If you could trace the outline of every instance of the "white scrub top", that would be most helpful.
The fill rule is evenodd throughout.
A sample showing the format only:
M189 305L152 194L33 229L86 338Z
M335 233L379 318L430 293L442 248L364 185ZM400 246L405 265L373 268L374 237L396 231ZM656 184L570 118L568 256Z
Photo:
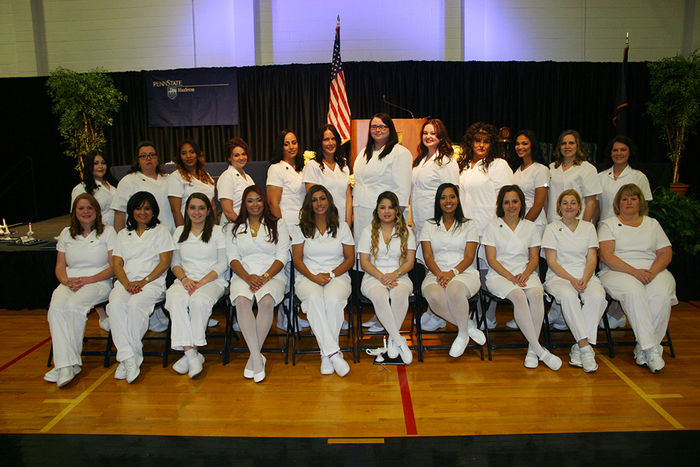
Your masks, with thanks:
M598 236L599 242L611 240L615 241L614 254L634 268L641 269L649 269L656 258L657 250L672 245L659 223L655 219L644 216L641 225L634 227L625 225L616 217L607 218L600 223L598 229ZM609 270L608 266L601 262L601 272Z
M430 242L433 253L433 258L440 270L447 271L457 266L464 258L466 243L473 242L478 244L479 240L479 233L476 224L473 220L469 220L461 224L455 221L449 230L446 230L443 221L438 225L434 221L430 220L425 222L421 232L420 242ZM476 254L474 260L464 272L469 271L476 271Z
M385 274L395 271L401 266L401 241L399 237L392 235L388 246L384 241L380 231L379 234L377 256L372 255L371 240L371 225L364 228L360 236L358 247L358 253L364 253L369 254L371 263L381 272ZM407 242L407 250L416 250L416 241L413 233L409 228Z
M233 201L233 210L238 216L242 202L242 196L245 189L249 186L254 185L252 178L244 172L242 175L231 164L220 176L217 182L218 199L227 199ZM224 225L228 222L228 218L222 213L220 221L220 225Z
M512 274L517 274L522 272L526 267L530 259L529 252L529 248L540 246L541 242L539 231L534 223L525 219L520 220L515 230L513 230L500 218L496 218L491 221L486 228L482 238L482 244L486 246L492 246L496 248L496 258L498 262ZM487 276L498 277L501 275L490 267Z
M113 226L114 222L114 212L111 206L116 191L116 187L108 188L100 182L96 182L97 188L93 194L99 205L101 210L102 220L103 224ZM86 192L84 184L80 183L73 188L71 195L71 207L77 196Z
M542 248L548 248L556 251L556 261L561 266L571 275L576 278L582 278L584 273L587 261L587 257L589 249L598 247L598 241L595 227L589 222L581 220L574 231L571 231L560 219L549 224L545 229L542 239ZM558 276L549 268L546 277L547 281Z
M397 196L400 206L408 206L411 190L411 174L413 157L409 150L400 144L396 144L390 153L380 160L378 156L382 149L373 151L371 159L367 162L365 149L357 156L354 162L353 172L355 176L355 181L353 191L353 205L373 210L376 206L378 195L385 191L391 191Z
M299 213L306 193L305 186L302 180L302 173L295 170L290 164L283 160L268 167L266 185L283 188L280 203L280 208L282 217L287 224L288 229L299 222Z
M434 215L434 202L437 190L440 185L444 183L451 183L457 186L459 185L459 168L457 163L454 159L446 157L441 159L441 165L437 161L440 156L437 151L432 157L424 159L420 164L412 169L411 211L412 215L413 228L417 238L420 238L421 230L426 220L431 219Z
M321 235L316 229L312 238L305 238L298 225L295 225L292 231L292 245L300 244L304 244L303 261L306 266L312 274L327 273L338 267L343 262L345 258L343 250L343 245L354 245L353 237L349 227L346 222L340 222L336 235L336 237L332 237L329 231ZM298 273L297 280L305 276ZM343 275L349 278L349 274L347 272Z
M185 180L179 170L176 170L167 177L168 196L181 198L181 213L184 217L185 213L186 203L190 195L196 192L206 195L213 205L215 193L215 185L212 178L211 183L206 183L192 176L189 182Z
M602 190L599 182L597 171L593 165L584 160L580 165L573 165L564 171L562 165L555 167L554 161L550 165L550 187L548 197L546 217L551 222L560 218L556 211L558 196L564 191L568 189L573 189L577 191L582 199L580 219L585 208L585 197L600 194Z
M647 201L652 200L653 198L648 179L644 173L638 170L631 168L629 165L625 167L616 180L615 179L612 167L606 170L601 171L598 175L602 191L597 197L600 204L600 221L615 216L613 205L613 201L620 187L626 184L636 184L641 190L644 196Z
M187 277L195 281L199 281L213 270L219 275L213 282L218 283L222 288L226 287L225 273L228 269L228 264L226 256L226 246L222 226L214 225L208 242L204 242L201 235L196 235L191 232L186 240L179 242L184 226L177 227L173 236L174 248L171 269L178 265L184 270Z
M341 169L337 162L333 171L326 165L322 171L319 162L311 160L306 163L302 173L302 179L304 183L310 183L322 185L331 193L341 221L345 222L346 218L346 199L347 187L350 183L349 176L349 169L347 165Z
M521 165L513 174L513 183L519 186L525 195L526 205L526 212L530 210L534 203L536 188L549 187L550 178L549 169L542 164L535 162L523 170ZM539 226L545 226L547 222L545 211L547 206L543 206L538 216L534 222Z
M249 274L263 275L275 261L279 260L284 266L289 260L289 250L290 246L289 233L284 220L278 218L277 222L278 239L277 243L271 242L268 227L262 224L256 237L252 237L249 225L239 225L236 229L236 236L228 234L226 244L227 258L229 263L234 260L238 260ZM273 277L287 283L284 268Z
M461 204L465 217L475 221L480 235L484 234L484 230L490 221L496 217L497 194L502 186L512 184L512 171L505 159L497 158L490 163L487 173L483 171L484 159L478 161L473 168L465 167L460 176L459 183Z
M158 204L160 213L158 217L160 223L168 229L172 234L175 228L174 220L168 198L167 180L167 176L158 174L157 179L153 179L140 172L134 172L124 176L119 183L112 204L112 209L125 212L125 221L128 216L126 210L127 204L132 195L140 191L146 191L152 193Z
M65 254L67 277L86 277L95 275L109 267L108 252L114 250L117 235L112 226L105 225L103 232L99 237L95 229L86 237L79 233L75 239L71 237L69 227L64 228L60 234L56 247L57 251ZM111 286L112 278L100 281Z
M124 263L123 269L129 281L143 280L160 262L160 254L175 249L171 234L165 226L157 225L156 227L148 229L139 237L136 233L125 228L118 233L113 255L122 258ZM166 270L157 278L151 278L151 282L165 289Z

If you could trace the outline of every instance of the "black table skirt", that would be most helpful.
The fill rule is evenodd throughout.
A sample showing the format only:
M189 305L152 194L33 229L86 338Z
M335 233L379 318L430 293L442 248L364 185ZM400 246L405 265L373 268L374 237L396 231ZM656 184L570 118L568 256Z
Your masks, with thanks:
M56 252L55 248L43 248L39 246L23 247L0 244L0 308L19 309L48 308L52 293L59 283L55 276Z

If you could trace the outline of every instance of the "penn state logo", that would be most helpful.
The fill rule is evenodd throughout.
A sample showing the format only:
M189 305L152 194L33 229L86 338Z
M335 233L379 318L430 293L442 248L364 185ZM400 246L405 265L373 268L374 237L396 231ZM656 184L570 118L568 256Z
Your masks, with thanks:
M167 97L172 100L174 100L177 96L177 88L173 87L168 87L167 90Z

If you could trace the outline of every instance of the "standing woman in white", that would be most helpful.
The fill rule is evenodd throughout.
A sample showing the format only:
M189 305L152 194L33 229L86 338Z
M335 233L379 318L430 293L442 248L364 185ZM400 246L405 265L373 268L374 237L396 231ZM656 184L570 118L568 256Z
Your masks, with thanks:
M583 209L580 218L591 223L596 207L596 198L602 191L596 168L586 160L586 156L582 150L581 138L578 132L574 130L566 130L559 137L553 151L554 162L550 163L550 185L546 215L549 223L559 218L556 203L561 192L568 189L575 189L583 197Z
M142 339L148 329L149 317L153 312L155 304L162 300L165 294L165 276L171 262L174 246L171 234L165 226L159 224L159 206L154 196L149 192L136 192L129 200L126 209L127 214L126 227L118 233L113 255L114 273L117 281L109 297L107 312L110 318L113 339L117 352L117 359L120 363L115 373L115 379L126 379L128 383L134 382L140 373L140 366L143 360L143 350Z
M401 210L397 196L388 190L378 196L371 224L365 227L360 236L358 247L361 266L365 273L363 277L360 290L372 303L379 320L389 334L388 353L390 358L395 358L400 354L404 364L410 364L413 357L405 338L399 334L407 312L409 296L413 289L412 281L407 275L414 265L416 245L414 234L408 227Z
M348 160L342 148L340 136L336 128L331 123L320 128L315 146L315 157L306 164L303 170L302 177L307 191L316 184L324 186L332 196L341 222L345 222L349 227L352 223L353 218L352 201L352 190L350 185Z
M514 149L519 158L520 164L513 173L513 183L520 187L525 196L527 212L524 218L534 223L542 235L547 224L547 220L544 208L547 198L550 177L548 168L542 164L541 150L535 134L530 130L521 130L516 134Z
M485 247L487 260L490 268L486 276L486 286L493 295L510 300L513 304L515 321L529 344L524 363L525 368L536 368L540 360L553 370L558 370L561 365L561 360L541 346L538 341L544 315L543 287L536 272L539 261L539 248L541 241L538 230L533 222L524 219L526 211L524 195L517 185L507 185L500 189L497 200L497 217L488 224L483 236L482 243Z
M549 268L546 277L544 287L561 305L562 311L570 330L576 341L570 352L570 365L583 368L587 372L595 372L598 367L592 345L596 344L598 323L607 306L605 291L595 273L598 242L596 231L592 223L578 219L582 207L581 196L574 190L566 190L559 195L557 202L557 211L561 219L551 223L546 227L542 242Z
M403 212L408 207L411 190L411 175L413 156L407 148L399 144L398 135L393 122L389 115L385 113L379 113L374 115L370 121L366 146L363 152L358 155L354 162L353 171L355 178L353 194L354 236L356 244L365 227L371 224L378 195L385 191L392 191L399 200L399 207Z
M306 314L321 351L321 374L330 374L334 372L344 377L351 368L343 358L339 345L339 335L344 319L344 309L351 292L351 282L348 272L353 265L355 257L353 237L348 224L339 220L338 211L333 202L333 198L328 189L322 185L313 185L307 193L300 214L300 222L294 229L292 235L292 248L294 265L298 272L295 282L295 293L301 301L301 306Z
M137 153L129 173L120 180L112 204L114 212L114 226L117 233L125 227L127 201L136 193L142 191L150 192L156 200L160 209L159 222L172 233L175 228L174 220L168 198L167 176L162 169L159 156L153 143L149 141L143 141L138 144Z
M111 206L116 189L118 183L110 171L108 163L104 155L97 152L93 152L84 157L84 164L82 182L74 187L71 194L71 207L79 194L87 193L95 197L100 206L102 214L102 222L106 225L114 226L114 212Z
M54 368L44 375L44 379L49 382L55 382L59 388L69 383L81 370L81 354L87 314L93 306L106 300L112 287L112 255L116 234L112 227L103 225L99 205L96 199L91 195L83 193L78 195L74 201L71 213L71 225L61 232L57 245L56 276L60 283L53 293L48 311L48 319L52 341Z
M251 177L245 173L244 168L247 162L250 151L248 144L239 136L228 141L225 146L225 150L228 155L229 168L222 173L217 182L218 197L222 208L221 225L226 223L235 221L239 213L243 191L254 183Z
M197 349L206 345L206 327L214 305L223 295L227 282L224 277L227 267L225 239L221 227L217 225L209 196L203 193L194 192L186 200L184 225L178 227L173 235L174 247L172 262L172 270L176 279L167 291L165 307L169 312L172 320L171 335L171 348L183 351L185 355L173 365L173 369L180 374L188 374L192 379L203 370L204 357Z
M232 236L227 242L227 256L234 275L231 280L230 291L231 302L235 304L238 323L251 355L244 370L244 377L259 383L265 378L265 357L260 353L269 332L273 319L273 308L284 299L287 279L283 269L289 258L289 234L284 220L276 218L271 212L262 188L256 185L246 187L242 197L243 201L238 217L232 226ZM253 301L257 301L257 318L252 311Z
M289 130L283 130L277 136L273 155L267 173L266 187L267 197L271 213L279 219L284 219L289 229L299 223L299 214L306 192L306 188L302 179L302 171L304 167L304 160L299 141L295 133Z
M485 336L469 318L469 307L468 300L479 291L480 280L475 261L479 237L474 221L465 218L463 214L457 186L448 182L439 186L434 201L434 217L424 223L420 239L423 249L425 262L429 272L423 282L421 289L430 306L437 314L458 327L458 334L450 348L449 355L456 358L463 354L468 344L470 337L481 346L485 343Z
M626 184L635 184L641 189L647 202L653 199L648 179L644 173L629 166L629 159L637 157L637 147L629 137L620 135L613 138L608 144L605 154L610 154L613 163L612 167L598 173L602 191L597 197L598 205L598 213L597 220L601 221L615 216L613 201L620 187Z
M613 204L616 215L602 221L598 228L600 247L601 270L599 276L603 285L610 296L619 301L633 329L637 342L634 352L635 361L639 365L646 366L654 373L659 372L665 365L660 344L667 330L672 306L678 303L675 293L675 281L670 272L666 269L672 258L672 245L657 220L647 216L648 208L642 190L632 183L621 187L614 200Z
M192 193L204 193L213 204L216 186L213 178L205 171L205 158L198 144L192 140L184 140L180 145L177 157L175 159L176 170L168 176L167 181L169 202L176 226L182 226L185 221L185 203ZM216 218L215 206L211 205L214 210L214 218Z

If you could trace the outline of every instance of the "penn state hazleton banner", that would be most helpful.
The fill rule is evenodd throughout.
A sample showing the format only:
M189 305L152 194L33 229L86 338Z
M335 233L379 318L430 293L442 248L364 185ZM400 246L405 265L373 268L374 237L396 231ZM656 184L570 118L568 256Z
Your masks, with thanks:
M226 125L235 125L239 123L237 88L237 77L235 68L203 68L199 69L185 69L147 72L147 84L149 126L158 127Z

